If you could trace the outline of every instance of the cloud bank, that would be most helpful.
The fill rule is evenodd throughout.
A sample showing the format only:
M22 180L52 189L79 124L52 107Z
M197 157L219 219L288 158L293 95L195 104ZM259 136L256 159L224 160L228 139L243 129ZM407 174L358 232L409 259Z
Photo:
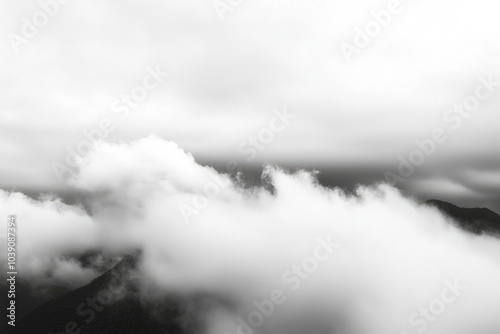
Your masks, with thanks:
M146 286L186 294L207 293L220 301L211 314L209 331L244 332L248 323L258 323L257 306L274 295L280 301L258 326L251 328L254 332L335 333L491 333L500 331L500 322L495 312L500 306L500 241L492 237L467 235L435 209L421 206L387 185L360 186L353 195L321 186L312 172L302 171L291 174L277 167L267 167L262 178L263 186L245 187L239 177L218 173L214 169L197 164L193 157L174 143L152 136L130 143L99 143L79 163L79 172L68 182L76 189L89 194L88 210L65 204L55 198L33 200L19 193L1 191L0 215L17 214L19 225L19 270L23 277L35 283L54 280L76 286L98 273L64 256L94 249L126 252L140 247L145 255L140 274ZM203 203L186 222L185 207L194 207L195 197ZM318 246L336 244L329 250Z

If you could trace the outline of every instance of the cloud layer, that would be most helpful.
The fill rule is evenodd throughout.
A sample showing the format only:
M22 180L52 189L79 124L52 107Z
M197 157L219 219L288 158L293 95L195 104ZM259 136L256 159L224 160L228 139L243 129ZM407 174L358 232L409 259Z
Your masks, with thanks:
M443 113L472 92L480 75L492 75L498 81L500 77L498 31L498 2L491 0L441 0L430 2L400 1L403 9L369 46L349 65L345 60L339 46L344 42L352 42L357 28L362 28L373 19L372 12L385 9L390 1L371 0L355 1L276 1L258 0L239 4L220 21L212 1L160 2L145 5L142 1L129 1L124 4L91 0L73 1L61 7L57 15L17 53L13 51L8 38L1 38L0 84L5 95L0 104L0 129L7 137L0 144L2 186L57 190L62 187L49 166L52 161L65 159L66 145L74 145L83 138L82 131L95 127L103 117L113 117L111 103L141 81L147 66L160 65L172 75L125 120L120 121L110 138L120 140L138 139L152 132L172 140L198 157L224 161L237 157L240 142L268 123L271 108L287 107L297 115L297 120L257 157L256 162L321 165L396 166L398 155L409 153L414 147L413 141L428 136L433 127L442 125ZM465 197L486 203L491 197L483 183L489 184L488 174L499 175L497 154L499 150L497 106L500 96L496 94L482 105L421 169L436 174L435 162L445 164L437 176L466 188ZM0 4L1 36L21 32L24 18L30 18L41 9L38 0L21 3L5 1ZM479 180L466 176L471 169ZM434 178L423 173L426 181Z
M19 223L19 272L35 284L52 280L75 285L97 274L63 256L93 249L124 252L137 248L144 249L144 260L140 274L147 286L185 294L208 293L220 300L212 330L238 330L238 319L247 319L255 310L255 302L267 299L274 290L281 290L286 298L256 331L271 330L280 333L301 318L304 333L316 326L332 332L356 333L418 333L426 322L426 333L445 333L496 332L500 327L496 311L500 305L500 242L494 238L469 235L459 230L435 209L420 206L387 185L359 187L353 195L320 186L312 172L302 171L292 174L275 167L268 167L263 176L263 186L245 188L237 177L217 173L214 169L197 164L192 156L178 148L176 144L157 137L150 137L133 142L113 144L101 142L79 164L78 174L70 181L72 186L89 194L88 210L63 204L60 200L49 198L35 201L19 193L1 192L0 215L17 214ZM305 272L304 261L314 255L319 239L333 241L338 247L297 285L292 283L299 275L293 268L298 265ZM466 287L443 312L427 320L420 312L441 297L450 282Z

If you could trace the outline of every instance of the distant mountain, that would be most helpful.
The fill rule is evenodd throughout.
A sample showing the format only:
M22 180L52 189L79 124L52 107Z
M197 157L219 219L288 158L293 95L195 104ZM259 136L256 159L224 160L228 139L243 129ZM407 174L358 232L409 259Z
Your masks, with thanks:
M114 267L88 284L40 306L16 323L15 327L8 326L2 333L11 334L57 334L68 333L91 334L166 334L195 333L195 326L186 322L185 308L182 300L175 297L166 298L152 307L139 298L137 285L133 275L141 254L135 254L126 257ZM109 300L114 302L104 306L101 302L107 303ZM155 317L148 310L155 310Z
M421 203L423 204L435 207L448 216L452 218L457 222L459 226L465 230L475 234L483 234L500 235L500 215L486 208L464 208L456 206L450 203L433 199Z

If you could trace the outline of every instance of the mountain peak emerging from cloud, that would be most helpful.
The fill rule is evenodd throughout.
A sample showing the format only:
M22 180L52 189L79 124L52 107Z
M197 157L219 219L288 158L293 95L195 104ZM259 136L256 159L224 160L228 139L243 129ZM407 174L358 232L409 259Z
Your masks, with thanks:
M439 209L439 210L452 218L457 222L459 226L466 230L475 234L480 234L484 233L489 234L500 234L500 215L487 208L463 208L441 200L432 199L424 202L422 204L433 206Z

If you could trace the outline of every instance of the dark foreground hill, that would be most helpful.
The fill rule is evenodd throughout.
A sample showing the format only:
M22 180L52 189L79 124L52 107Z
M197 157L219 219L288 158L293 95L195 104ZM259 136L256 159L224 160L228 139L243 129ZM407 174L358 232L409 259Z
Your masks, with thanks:
M464 208L456 206L450 203L433 199L423 202L422 204L433 206L437 208L442 212L455 220L460 227L469 232L476 234L483 234L500 235L500 215L486 208Z
M53 300L43 304L16 323L15 327L10 326L1 333L10 334L59 334L63 333L80 334L98 334L102 333L111 334L161 334L196 333L194 326L187 324L182 301L174 297L162 299L161 305L155 305L156 314L153 318L152 313L147 311L150 307L138 297L136 284L133 275L140 254L126 257L113 268L86 285Z

